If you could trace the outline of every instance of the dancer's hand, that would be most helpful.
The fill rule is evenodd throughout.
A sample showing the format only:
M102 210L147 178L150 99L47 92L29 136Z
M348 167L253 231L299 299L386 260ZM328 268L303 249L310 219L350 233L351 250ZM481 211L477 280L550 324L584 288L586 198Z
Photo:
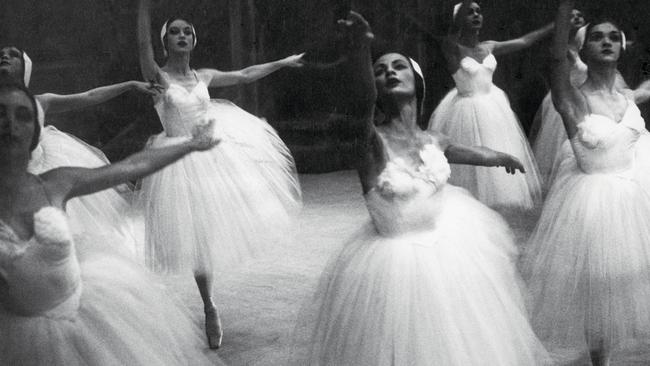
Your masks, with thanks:
M153 96L157 96L161 94L164 90L163 86L152 81L149 82L133 81L131 83L133 90Z
M303 59L305 53L300 53L302 54L297 54L289 56L281 60L283 66L288 67L300 67L304 66L305 62Z
M372 32L368 22L360 14L353 11L350 11L345 19L341 19L337 22L342 32L347 35L349 41L351 46L368 45L371 43L374 38L374 34Z
M504 167L507 173L514 175L518 169L522 173L526 173L522 163L515 157L511 155L503 153L499 153L496 162L496 167Z
M194 126L192 132L192 136L191 143L194 150L199 151L203 151L208 150L214 147L220 143L222 139L216 138L214 132L215 124L216 120L208 120L207 123L201 124Z

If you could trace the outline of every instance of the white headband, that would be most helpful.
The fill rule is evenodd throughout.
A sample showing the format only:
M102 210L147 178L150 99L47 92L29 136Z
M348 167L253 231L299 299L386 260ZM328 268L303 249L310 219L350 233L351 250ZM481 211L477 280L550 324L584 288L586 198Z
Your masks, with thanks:
M27 88L31 79L32 69L32 62L30 58L27 54L27 53L23 51L22 53L23 63L23 78L24 84Z
M420 113L423 113L424 107L424 102L426 94L426 87L424 75L420 66L414 59L410 58L409 57L409 61L410 61L415 72L416 73L421 77L423 86L422 100L420 102Z
M584 26L578 29L578 30L575 37L578 43L580 51L584 46L586 42L586 31L589 25L589 23ZM620 31L621 37L621 46L622 50L626 50L627 42L625 34L622 30Z
M462 5L462 2L460 2L455 5L453 9L453 19L455 20Z
M169 18L163 25L160 32L160 38L163 48L163 53L166 58L168 54L164 38L167 33L167 28L169 20ZM194 27L191 23L190 26L192 32L193 38L193 46L194 48L197 44L197 39L196 32Z

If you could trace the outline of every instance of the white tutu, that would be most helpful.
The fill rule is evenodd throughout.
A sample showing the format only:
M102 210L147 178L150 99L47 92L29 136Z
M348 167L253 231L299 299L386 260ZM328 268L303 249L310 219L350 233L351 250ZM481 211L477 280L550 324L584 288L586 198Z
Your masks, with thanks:
M482 202L492 207L515 208L528 210L534 208L541 200L541 184L536 164L526 138L504 92L492 83L492 74L496 66L496 59L491 54L481 64L468 57L464 58L459 69L454 75L457 87L446 95L433 113L429 122L429 129L447 135L453 142L468 146L482 146L510 154L519 158L527 173L511 175L502 169L452 164L450 183L467 189Z
M294 363L302 365L428 366L433 364L450 366L493 365L537 365L547 363L546 352L529 325L520 288L521 283L515 268L517 253L510 231L501 217L459 188L448 185L431 184L431 173L437 172L417 167L417 172L427 172L427 181L422 181L414 171L394 174L390 179L380 178L377 186L365 196L374 225L370 224L351 240L331 262L324 273L304 321L298 335L311 341L301 352L296 352ZM383 176L395 166L389 162ZM428 187L438 187L432 196Z
M207 365L222 364L215 355L209 359L204 353L207 346L199 328L194 325L187 310L152 277L144 273L140 266L111 251L116 243L106 243L107 237L85 235L76 238L80 267L76 267L74 255L60 266L73 265L71 274L80 273L80 277L64 275L67 267L58 268L56 263L40 265L38 269L42 271L43 280L54 279L52 286L63 286L76 290L60 302L39 314L17 315L0 307L0 364L28 366L142 365ZM25 277L23 294L30 294L29 286L42 286L44 281L32 282L35 277ZM15 275L28 272L26 266L19 270L12 265L8 271L10 280ZM21 265L20 259L10 259L17 254L10 254L8 258L1 255L3 267L5 258ZM40 300L47 304L51 301L41 296ZM38 244L30 241L27 248ZM65 285L66 280L72 281Z
M185 272L197 269L225 270L260 253L285 237L293 216L300 205L300 190L292 158L287 148L268 124L227 101L209 101L202 82L194 89L202 95L197 105L193 98L188 102L175 100L174 103L189 103L193 110L182 113L173 121L188 130L194 124L213 119L217 122L215 134L223 140L219 145L209 151L192 153L171 165L143 180L140 202L144 208L146 239L145 257L148 264L154 271L174 273ZM156 147L177 143L188 137L170 137L164 132L154 137L151 146ZM168 91L183 93L175 84ZM184 98L195 94L182 94L171 98Z
M634 166L635 142L643 125L628 112L622 122L617 123L601 116L591 116L588 123L582 123L574 146L580 147L581 163L572 155L566 154L549 193L537 226L530 239L522 267L531 292L529 302L532 324L537 334L555 356L566 362L588 359L589 349L601 347L614 354L612 363L617 365L617 357L625 358L646 357L634 362L649 363L650 357L637 352L646 348L650 337L650 225L647 219L650 214L650 195L640 182ZM638 109L632 102L629 111Z
M91 232L110 231L123 238L117 242L121 249L133 256L139 251L142 241L137 239L133 224L126 216L130 209L130 205L117 189L127 193L127 186L121 186L116 189L111 188L103 191L73 199L67 202L66 210L70 219L70 225L73 231L78 232L87 231ZM46 126L42 128L39 144L33 152L29 164L29 172L33 174L39 174L52 169L69 166L73 167L96 168L110 163L100 150L87 144L71 135L60 131L52 126Z

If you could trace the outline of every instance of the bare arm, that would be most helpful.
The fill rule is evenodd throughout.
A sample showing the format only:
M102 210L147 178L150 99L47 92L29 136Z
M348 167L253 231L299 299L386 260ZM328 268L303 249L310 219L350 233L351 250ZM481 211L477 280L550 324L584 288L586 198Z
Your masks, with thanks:
M478 146L474 146L470 147L454 143L445 135L434 131L427 132L434 137L440 148L444 153L449 163L456 164L462 164L491 167L496 167L503 166L507 172L513 174L518 170L525 174L524 167L518 159L513 156L484 147Z
M460 18L467 14L469 8L474 0L464 0L459 4L461 4L458 11L454 17L453 12L452 13L452 17L453 15L452 21L448 30L448 36L452 37L457 40L460 35L461 28L460 23Z
M160 69L158 65L155 61L152 43L151 32L151 18L150 14L151 4L151 0L139 0L137 31L140 66L144 80L160 82L163 86L167 86L160 76Z
M444 152L449 162L455 164L463 164L490 167L498 167L503 166L509 174L515 174L517 170L525 173L524 167L518 159L511 155L507 154L484 147L478 146L474 146L470 147L456 144L450 144Z
M176 161L192 151L208 150L220 142L213 137L212 131L214 122L204 125L195 127L193 137L186 142L157 149L150 149L139 152L119 162L93 169L65 167L59 168L46 172L41 176L48 185L53 201L63 203L72 198L97 192L134 179L138 179L148 175Z
M643 82L633 91L634 96L634 100L636 104L642 104L650 100L650 80L647 80Z
M568 42L571 28L570 17L571 11L574 7L575 0L561 0L560 3L555 23L555 33L551 53L551 60L552 64L551 73L551 93L553 104L561 116L569 138L572 138L577 133L577 124L583 119L587 112L586 102L580 91L571 84L570 79L570 74L571 66L568 54Z
M529 47L538 41L549 35L554 30L554 24L550 23L545 26L534 31L526 34L518 38L506 41L492 41L484 42L484 44L488 46L495 55L500 55L518 51Z
M220 87L254 82L268 75L285 67L300 67L303 65L302 58L304 54L290 56L280 60L251 66L240 70L232 71L221 71L214 69L201 69L197 71L210 82L207 84L211 87Z
M377 179L386 164L383 144L374 126L374 112L377 95L371 61L370 45L374 37L368 24L362 16L354 12L350 12L346 19L339 20L339 24L346 35L347 56L345 66L346 77L343 81L347 98L350 102L348 112L357 133L356 151L357 157L357 169L364 194L371 190L376 184Z
M458 43L461 28L459 24L460 20L459 19L464 14L466 14L471 4L475 0L463 0L459 9L458 15L453 18L446 37L441 37L439 40L441 49L444 57L447 63L447 68L452 75L458 68L460 63L460 52L458 48Z
M91 106L105 102L122 94L128 91L140 91L151 95L155 95L163 89L156 84L152 84L136 81L128 81L120 83L96 88L81 93L64 95L49 93L38 95L37 98L41 105L45 113L56 113L74 110Z

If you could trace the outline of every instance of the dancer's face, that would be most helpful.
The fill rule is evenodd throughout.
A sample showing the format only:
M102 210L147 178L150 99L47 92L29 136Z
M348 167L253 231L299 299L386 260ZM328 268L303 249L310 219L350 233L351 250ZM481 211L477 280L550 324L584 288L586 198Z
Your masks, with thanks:
M480 6L476 2L472 2L465 14L458 14L457 16L461 22L464 29L478 30L482 28L483 21L483 17Z
M407 97L414 98L416 94L415 89L415 81L413 71L407 58L401 54L395 53L390 53L382 56L378 59L373 66L375 78L376 87L379 97L385 97L389 96L396 97Z
M20 50L15 47L5 47L0 50L0 75L5 75L14 78L18 76L23 74L24 66L23 64L22 53Z
M192 32L192 27L190 23L181 19L177 19L168 25L167 30L167 49L169 53L188 53L192 51L194 47L194 36Z
M5 89L0 91L0 145L0 149L5 150L1 155L12 156L17 153L20 154L28 154L34 138L36 126L36 113L33 102L22 90Z
M607 63L616 63L620 57L622 46L622 33L616 26L608 22L594 25L586 36L585 44L583 48L582 54L586 62Z
M571 13L571 24L574 29L578 29L582 27L586 24L585 20L584 15L581 11L577 9L573 9Z

